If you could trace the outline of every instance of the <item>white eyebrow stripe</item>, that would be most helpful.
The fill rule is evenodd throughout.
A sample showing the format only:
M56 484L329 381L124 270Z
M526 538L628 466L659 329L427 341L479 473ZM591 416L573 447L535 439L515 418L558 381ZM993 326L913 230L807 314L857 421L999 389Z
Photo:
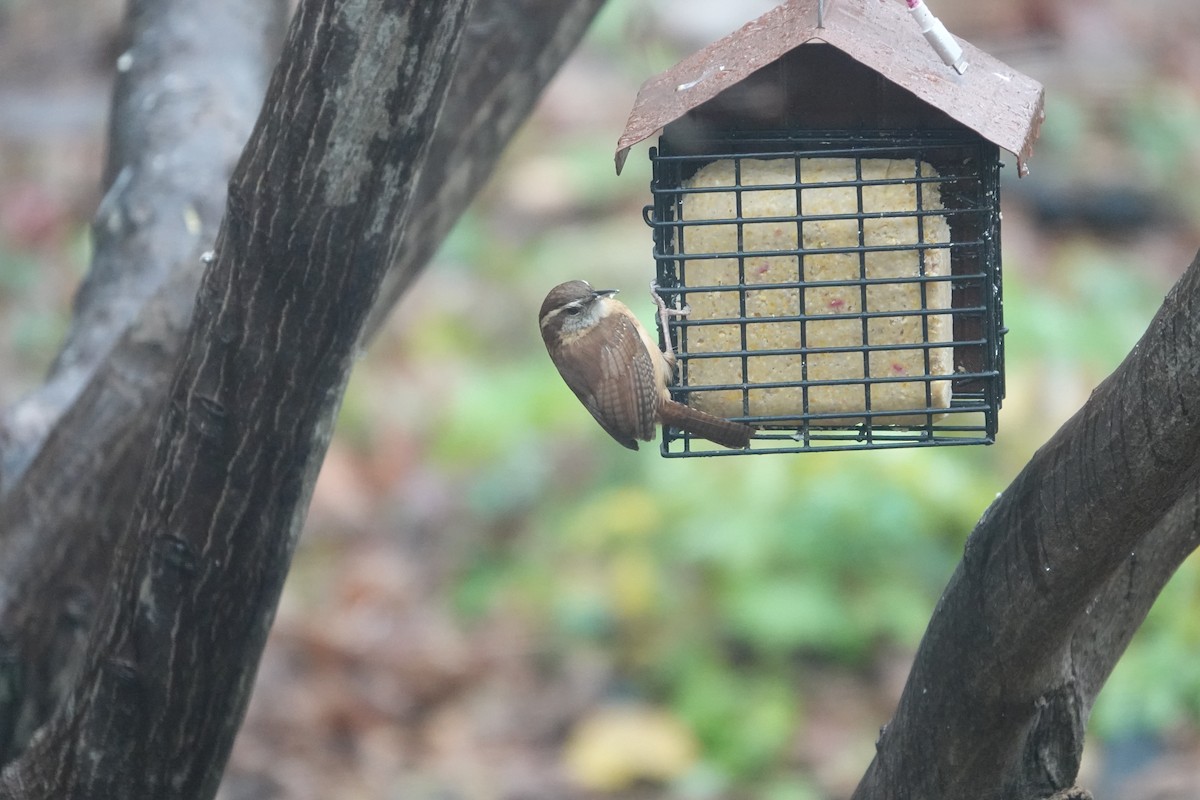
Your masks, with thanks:
M540 323L540 327L544 327L552 320L563 312L566 308L582 308L583 301L572 301L552 310L546 314Z

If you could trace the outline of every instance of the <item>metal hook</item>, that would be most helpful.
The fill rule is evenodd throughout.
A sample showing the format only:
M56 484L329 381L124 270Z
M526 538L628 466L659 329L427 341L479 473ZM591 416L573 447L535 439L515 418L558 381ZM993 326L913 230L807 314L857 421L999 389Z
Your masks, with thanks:
M824 28L824 14L825 4L824 0L818 0L818 21L817 28Z

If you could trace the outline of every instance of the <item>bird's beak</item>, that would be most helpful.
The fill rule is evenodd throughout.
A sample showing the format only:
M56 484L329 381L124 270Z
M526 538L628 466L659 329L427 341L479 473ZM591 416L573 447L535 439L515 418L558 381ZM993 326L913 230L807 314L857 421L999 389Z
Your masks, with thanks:
M615 295L620 291L616 289L604 289L602 290L593 290L593 294L597 297L610 297Z

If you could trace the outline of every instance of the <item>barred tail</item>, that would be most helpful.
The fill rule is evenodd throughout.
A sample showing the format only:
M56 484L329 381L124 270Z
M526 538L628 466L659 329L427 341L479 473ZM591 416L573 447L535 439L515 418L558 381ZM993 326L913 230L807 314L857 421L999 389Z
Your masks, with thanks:
M755 432L754 428L745 424L728 420L697 410L673 400L665 400L660 408L661 420L664 425L679 428L695 436L703 438L725 447L737 449L748 448L750 438Z

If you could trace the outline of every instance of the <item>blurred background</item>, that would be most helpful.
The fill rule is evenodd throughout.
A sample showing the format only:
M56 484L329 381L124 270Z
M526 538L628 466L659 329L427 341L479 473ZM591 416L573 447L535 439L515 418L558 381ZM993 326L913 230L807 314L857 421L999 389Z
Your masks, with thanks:
M739 798L831 800L848 796L872 756L878 728L889 719L931 610L982 510L1127 353L1200 243L1200 6L1192 0L1020 0L1004 4L938 0L931 6L952 31L1046 84L1048 116L1026 179L1006 161L1003 208L1008 393L994 447L665 461L651 444L632 454L608 439L563 385L544 352L535 319L544 292L569 277L618 288L649 325L650 234L641 217L650 179L645 145L635 148L620 179L613 173L613 147L641 81L771 7L760 0L611 0L584 43L550 88L479 197L354 373L221 798L246 798ZM98 200L109 90L122 9L118 0L0 0L0 402L8 403L39 382L66 329L71 299L89 259L88 222ZM1081 782L1100 800L1200 798L1200 566L1193 557L1169 585L1095 706Z

